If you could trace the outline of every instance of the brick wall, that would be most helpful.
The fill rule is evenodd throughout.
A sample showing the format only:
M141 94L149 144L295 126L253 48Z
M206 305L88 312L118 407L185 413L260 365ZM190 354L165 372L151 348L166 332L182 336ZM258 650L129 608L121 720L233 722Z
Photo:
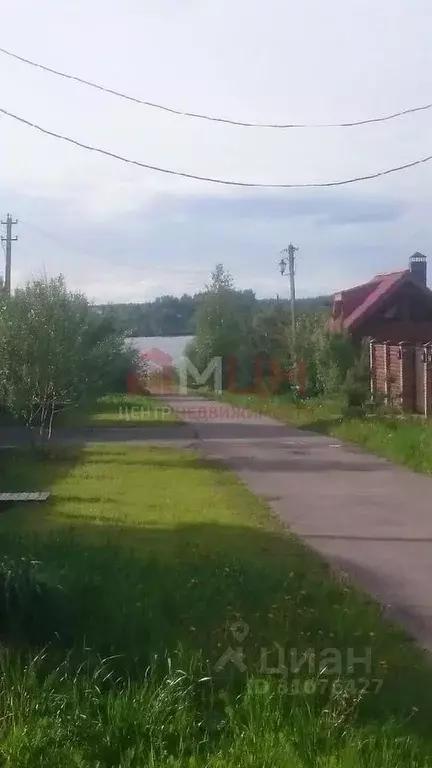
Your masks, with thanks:
M372 395L382 395L388 403L400 407L402 411L420 413L426 416L432 415L432 344L416 345L406 343L392 344L388 342L379 342L371 341L370 347L371 389Z

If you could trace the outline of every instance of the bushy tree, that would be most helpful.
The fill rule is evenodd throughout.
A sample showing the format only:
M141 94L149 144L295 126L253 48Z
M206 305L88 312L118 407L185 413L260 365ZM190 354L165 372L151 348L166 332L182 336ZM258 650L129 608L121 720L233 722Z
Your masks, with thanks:
M83 295L68 290L62 277L54 279L38 279L31 282L0 304L0 398L6 408L29 428L38 428L41 433L50 436L54 415L64 409L75 406L87 398L110 389L123 366L133 365L132 352L125 349L123 334L116 332L108 319L97 314Z
M332 395L340 392L348 374L360 354L347 334L328 332L329 308L318 305L297 314L295 346L292 331L290 309L288 302L258 302L251 291L237 291L230 275L220 263L213 272L211 282L202 295L197 313L196 337L188 347L187 355L201 372L215 356L223 359L223 388L233 385L228 362L236 359L236 373L235 382L237 386L255 388L261 384L264 390L271 394L295 393L300 382L296 374L300 363L304 364L307 395Z
M292 339L289 309L285 304L277 303L257 311L253 319L252 328L252 347L254 359L253 365L260 361L260 369L263 375L263 384L269 393L280 393L293 390L294 353Z
M346 402L347 409L352 412L356 410L361 413L368 401L371 402L370 377L369 352L366 344L361 347L359 354L353 364L348 371L342 389Z
M186 353L199 370L203 370L214 357L222 358L223 387L229 386L231 376L235 376L237 384L244 385L251 374L248 370L251 359L251 332L255 294L251 291L239 291L235 289L232 277L224 268L222 264L218 264L211 276L211 282L201 296L197 312L196 333L193 343L188 346Z
M339 392L346 379L347 373L355 363L359 353L348 334L331 332L326 329L315 335L316 385L318 392L331 395Z

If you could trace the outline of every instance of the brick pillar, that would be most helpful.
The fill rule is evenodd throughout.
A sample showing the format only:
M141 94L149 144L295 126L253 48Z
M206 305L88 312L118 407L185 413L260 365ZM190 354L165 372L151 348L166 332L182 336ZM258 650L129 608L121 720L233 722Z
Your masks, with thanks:
M384 360L384 375L385 387L384 392L386 405L389 401L390 389L390 354L389 341L383 342Z
M421 344L416 345L414 350L415 368L415 412L424 415L425 411L426 381L426 354L425 345Z
M415 348L404 342L399 343L400 375L401 407L404 412L413 412L415 409Z
M375 391L375 395L379 394L384 397L386 393L386 349L385 344L381 343L373 343L373 382Z
M369 354L370 376L370 387L371 399L373 402L377 389L376 377L375 350L375 343L372 338L369 342Z
M432 410L432 343L424 344L424 413L425 417L431 416Z

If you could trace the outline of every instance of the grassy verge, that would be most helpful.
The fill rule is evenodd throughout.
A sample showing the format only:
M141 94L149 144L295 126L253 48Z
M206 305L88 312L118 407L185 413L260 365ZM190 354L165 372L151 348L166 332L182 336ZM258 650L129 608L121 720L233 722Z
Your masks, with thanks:
M47 505L19 506L0 515L1 565L0 576L0 764L9 768L92 766L202 768L351 768L428 766L432 749L430 722L432 669L401 632L383 621L376 606L346 584L332 577L325 565L269 516L267 509L230 474L190 453L117 445L58 450L32 455L23 451L4 452L0 472L0 491L51 486L53 496ZM370 663L352 663L351 656L370 657Z
M416 416L372 416L365 418L349 418L343 415L343 403L336 399L313 398L307 401L296 403L286 396L264 398L256 395L241 395L224 393L223 400L237 406L259 412L298 427L330 435L345 441L357 444L370 451L388 458L395 462L424 473L432 473L432 425L430 421ZM214 393L200 392L204 396L214 399Z
M150 396L119 394L114 394L101 397L84 407L70 410L60 414L56 426L67 427L122 427L171 426L182 423L175 413L164 403L154 397Z

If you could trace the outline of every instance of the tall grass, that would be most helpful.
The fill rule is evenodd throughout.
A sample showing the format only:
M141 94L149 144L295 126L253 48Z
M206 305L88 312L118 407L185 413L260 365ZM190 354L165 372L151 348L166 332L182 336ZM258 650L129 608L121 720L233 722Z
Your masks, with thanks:
M40 487L52 487L52 499L47 505L11 508L0 517L1 572L10 587L0 611L0 764L12 768L87 766L210 768L258 766L347 768L429 766L432 744L429 725L432 669L401 631L383 621L378 607L331 573L324 563L284 530L232 475L188 453L117 445L51 452L38 459L20 450L4 454L0 475L1 491L32 486L37 475ZM293 649L298 660L315 651L296 673L290 666L270 675L277 662L278 645L288 654ZM343 662L339 672L315 663L329 647L341 651ZM349 668L346 655L349 648L359 657L370 647L371 669ZM263 649L269 651L263 667Z
M352 709L341 695L333 696L322 709L314 707L305 695L297 694L287 700L274 682L269 682L265 695L256 693L251 683L240 698L225 692L218 703L214 701L210 680L179 671L168 672L164 679L157 681L150 674L138 682L113 680L107 663L103 662L89 674L84 668L72 673L66 662L47 675L43 668L45 658L41 655L30 662L19 664L3 656L0 671L9 688L0 690L0 710L4 722L1 752L3 766L155 766L195 766L220 768L224 766L278 766L312 768L319 766L347 768L425 766L430 765L422 744L402 735L392 722L379 730L356 727L352 719Z

